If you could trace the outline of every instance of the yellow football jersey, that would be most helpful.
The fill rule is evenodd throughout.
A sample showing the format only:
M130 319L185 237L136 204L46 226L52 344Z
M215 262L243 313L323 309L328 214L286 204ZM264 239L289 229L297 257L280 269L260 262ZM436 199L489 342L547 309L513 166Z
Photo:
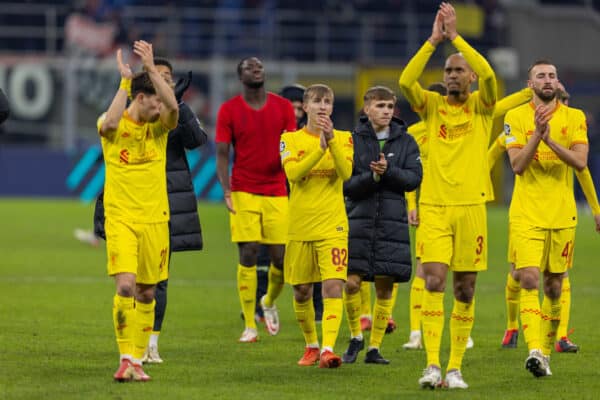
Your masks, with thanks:
M447 98L436 92L424 90L418 82L418 78L436 48L427 40L406 66L399 79L400 89L411 105L425 123L427 128L427 137L428 155L421 186L419 203L435 205L471 205L484 203L494 199L487 159L487 151L497 95L497 86L494 72L485 59L461 37L457 36L451 43L462 55L479 78L479 90L472 93L462 105L452 105L448 103Z
M125 111L119 123L117 130L106 137L102 135L101 140L106 170L104 193L105 216L125 221L141 223L149 223L164 222L169 220L169 210L166 183L166 151L169 129L163 126L160 120L153 123L139 123L133 120ZM104 113L97 121L97 127L99 132L105 117Z
M407 132L414 138L419 148L421 159L423 165L427 159L428 153L428 148L427 144L428 140L428 131L426 125L422 120L411 125L407 128Z
M521 175L516 175L514 188L509 213L509 218L526 222L537 227L551 229L561 229L575 226L577 222L577 213L573 190L573 169L564 162L542 140L538 147L532 161ZM584 113L580 110L557 103L550 122L550 137L565 148L569 148L578 143L588 144L586 122ZM533 103L528 103L509 111L505 118L505 140L507 149L524 147L535 130L534 116L535 112Z
M351 132L334 130L334 136L325 152L320 147L320 136L308 132L305 128L294 132L284 133L281 137L280 153L283 167L290 183L289 218L288 239L299 241L310 241L319 240L348 235L348 222L345 207L343 191L343 182L351 177L353 161L353 144Z
M479 91L473 92L464 104L458 106L450 105L446 98L434 92L425 91L426 100L422 109L417 110L425 122L428 130L428 155L420 192L420 203L435 205L457 205L480 204L494 199L487 160L487 149L489 141L493 108L488 106L481 100Z

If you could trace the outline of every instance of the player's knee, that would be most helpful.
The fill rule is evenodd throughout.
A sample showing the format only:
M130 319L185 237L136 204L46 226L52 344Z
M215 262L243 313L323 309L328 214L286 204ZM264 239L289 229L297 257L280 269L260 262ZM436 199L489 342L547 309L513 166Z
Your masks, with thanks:
M557 280L552 280L545 285L544 290L545 295L552 299L557 299L561 296L562 288L561 282Z
M472 286L464 284L465 285L459 285L455 287L454 292L455 299L456 299L461 302L466 303L471 303L473 299L475 290L474 286Z
M135 293L135 286L132 284L127 283L129 282L123 282L118 284L117 289L117 294L122 297L133 297Z
M322 282L323 294L323 298L342 298L342 294L344 285L344 281L340 279L329 279Z
M534 274L527 273L521 272L520 274L519 272L520 284L521 288L529 290L538 288L539 280L538 276Z
M298 285L294 286L294 299L299 303L304 303L310 299L312 294L310 285Z
M240 263L244 266L253 266L257 264L258 250L259 247L257 243L239 243L239 251Z
M357 294L360 290L361 282L360 277L356 277L351 275L349 275L347 280L345 284L345 289L347 294L352 295Z
M436 275L430 275L426 277L426 282L425 287L427 291L432 292L444 292L445 290L445 280Z

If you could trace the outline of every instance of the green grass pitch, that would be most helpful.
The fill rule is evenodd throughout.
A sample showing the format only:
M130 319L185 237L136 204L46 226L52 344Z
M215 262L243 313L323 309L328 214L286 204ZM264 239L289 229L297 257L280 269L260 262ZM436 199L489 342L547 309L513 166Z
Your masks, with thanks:
M404 351L401 347L408 337L408 284L401 285L394 313L399 329L384 339L381 351L391 362L389 366L367 365L362 362L363 352L357 363L332 370L297 367L296 362L303 352L303 340L293 315L290 287L286 287L278 302L282 328L279 336L271 337L261 328L260 342L253 344L238 344L237 340L243 328L235 285L237 250L230 242L226 209L220 204L201 203L199 207L205 240L205 250L201 252L176 253L172 259L168 309L159 345L165 364L148 366L146 370L154 378L150 383L113 384L112 375L119 362L111 319L111 311L114 283L106 275L104 247L92 248L76 241L73 236L74 227L91 227L92 206L69 200L0 199L0 261L0 399L127 399L400 399L426 398L495 399L597 399L600 392L598 331L600 318L600 236L594 232L591 215L581 212L571 276L573 301L570 326L576 329L571 339L582 347L579 354L553 354L551 362L553 376L536 380L523 368L527 351L521 334L517 350L502 350L499 343L505 327L504 288L507 270L506 251L507 211L503 208L489 208L489 270L480 274L476 294L476 317L473 333L475 348L466 352L462 372L470 387L467 391L421 390L416 383L426 362L424 351ZM342 354L348 342L347 324L344 320L335 351ZM446 321L441 363L446 363L448 355L448 325ZM446 296L446 315L452 305L449 289Z

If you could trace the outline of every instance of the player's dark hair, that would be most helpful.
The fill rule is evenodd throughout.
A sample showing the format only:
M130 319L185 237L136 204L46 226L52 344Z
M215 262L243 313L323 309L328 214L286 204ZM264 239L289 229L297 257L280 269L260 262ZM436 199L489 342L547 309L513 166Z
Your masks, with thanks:
M173 72L173 67L171 63L165 58L161 57L155 57L154 60L154 64L158 66L158 65L162 65L167 67L170 71L172 75Z
M296 101L303 102L303 98L306 88L299 84L292 85L286 86L281 89L280 95L285 98L291 101Z
M531 77L531 72L533 68L539 65L549 65L554 66L557 72L558 72L558 70L554 64L550 61L547 59L539 59L533 62L529 67L527 71L528 77Z
M392 100L395 102L397 98L395 94L392 90L387 87L383 86L375 86L368 89L364 95L363 98L365 104L371 101L376 100L384 100L382 101Z
M150 78L148 72L140 72L133 75L131 82L131 96L134 100L138 93L143 93L147 95L153 95L157 93Z

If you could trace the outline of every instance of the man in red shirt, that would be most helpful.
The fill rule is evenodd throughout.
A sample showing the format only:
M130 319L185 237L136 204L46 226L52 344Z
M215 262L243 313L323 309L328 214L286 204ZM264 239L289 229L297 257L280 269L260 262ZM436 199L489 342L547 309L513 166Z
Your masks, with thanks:
M239 260L237 271L238 292L246 326L239 342L255 342L258 337L254 316L257 281L256 268L259 244L268 245L271 263L267 293L260 301L264 312L267 330L272 336L279 332L279 321L275 301L283 286L283 258L287 232L287 220L288 204L285 174L281 167L279 152L280 136L284 131L296 131L296 121L294 111L289 101L273 93L267 92L264 87L265 75L262 62L257 57L250 57L242 60L237 66L238 77L243 85L242 93L223 103L218 111L216 131L217 161L217 174L223 190L225 202L230 214L231 239L238 244ZM229 177L229 154L233 146L233 169Z

